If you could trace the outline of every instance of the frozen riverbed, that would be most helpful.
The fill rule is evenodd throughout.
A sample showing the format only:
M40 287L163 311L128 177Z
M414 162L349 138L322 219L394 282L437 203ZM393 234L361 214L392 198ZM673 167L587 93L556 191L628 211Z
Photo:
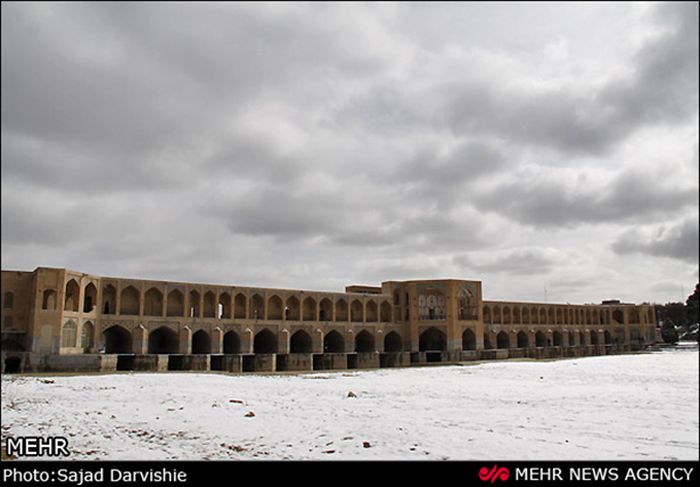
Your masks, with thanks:
M262 376L184 373L136 374L37 377L5 376L2 380L2 439L9 435L62 435L68 437L73 459L448 459L459 460L486 459L667 459L698 460L698 349L632 355L591 357L556 361L491 362L472 365Z

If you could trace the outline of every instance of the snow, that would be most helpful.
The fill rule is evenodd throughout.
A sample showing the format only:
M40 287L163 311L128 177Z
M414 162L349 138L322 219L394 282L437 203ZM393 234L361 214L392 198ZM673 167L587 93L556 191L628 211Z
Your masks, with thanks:
M372 459L532 460L563 459L698 460L698 345L650 353L594 357L552 361L498 361L459 366L441 366L283 375L240 375L188 373L130 373L72 376L3 376L2 381L2 437L26 435L67 435L72 459L331 459L335 460ZM350 390L358 397L347 397Z

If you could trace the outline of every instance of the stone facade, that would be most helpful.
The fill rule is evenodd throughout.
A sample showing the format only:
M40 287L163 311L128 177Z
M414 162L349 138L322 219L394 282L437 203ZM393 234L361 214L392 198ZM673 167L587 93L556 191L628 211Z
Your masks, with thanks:
M615 303L596 305L570 305L482 300L481 281L450 280L384 281L380 287L348 286L345 293L247 287L105 277L61 269L40 267L33 271L2 271L2 371L81 370L218 370L231 372L305 370L407 366L413 364L521 357L546 358L612 353L639 349L655 341L656 323L653 306Z

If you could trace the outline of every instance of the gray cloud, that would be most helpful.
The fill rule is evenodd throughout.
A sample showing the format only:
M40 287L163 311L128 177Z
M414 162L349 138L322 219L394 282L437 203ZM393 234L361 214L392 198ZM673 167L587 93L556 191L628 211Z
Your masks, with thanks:
M639 253L676 259L693 264L697 264L700 251L700 241L697 215L674 225L661 227L655 235L646 235L635 229L629 230L619 236L612 246L614 251L620 254Z
M339 290L347 283L436 276L488 278L487 295L540 298L530 281L566 272L582 279L604 274L613 294L649 292L624 276L647 282L667 282L666 273L684 273L698 228L687 217L697 211L698 17L696 4L481 5L477 4L303 4L2 3L2 267L66 266L101 274ZM635 266L605 275L614 249L635 259L677 256L661 265ZM561 283L573 299L586 300L592 288ZM632 224L667 228L659 235L626 233ZM591 260L570 262L561 255L579 255L583 243Z

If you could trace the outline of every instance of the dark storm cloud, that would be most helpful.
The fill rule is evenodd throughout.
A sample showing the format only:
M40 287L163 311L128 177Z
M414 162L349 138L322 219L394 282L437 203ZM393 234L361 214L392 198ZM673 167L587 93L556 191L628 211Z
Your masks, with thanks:
M633 229L622 234L613 244L613 250L619 254L640 253L655 256L668 257L690 263L697 263L700 250L700 243L698 217L694 216L672 226L661 229L655 236L650 236Z
M630 170L621 173L603 186L592 181L571 183L551 177L525 177L497 185L493 188L482 190L474 198L475 204L484 211L495 211L521 223L538 227L570 227L585 223L621 222L631 220L641 221L648 218L675 214L684 208L697 204L698 187L679 186L664 184L655 174L645 174Z
M557 263L561 261L561 257L555 252L541 248L525 248L504 251L497 254L494 257L485 259L481 257L477 259L468 254L458 255L454 257L453 262L456 266L466 269L475 270L481 273L506 272L510 274L531 275L536 275L549 272Z
M607 153L619 142L643 126L686 121L695 114L698 101L698 4L693 2L656 5L652 12L659 26L665 30L660 39L645 45L635 56L633 74L629 77L613 80L598 90L580 92L557 89L536 92L520 91L502 88L497 84L481 82L454 83L445 87L445 91L457 93L448 100L447 121L456 133L491 133L526 144L547 146L566 152L600 155Z

